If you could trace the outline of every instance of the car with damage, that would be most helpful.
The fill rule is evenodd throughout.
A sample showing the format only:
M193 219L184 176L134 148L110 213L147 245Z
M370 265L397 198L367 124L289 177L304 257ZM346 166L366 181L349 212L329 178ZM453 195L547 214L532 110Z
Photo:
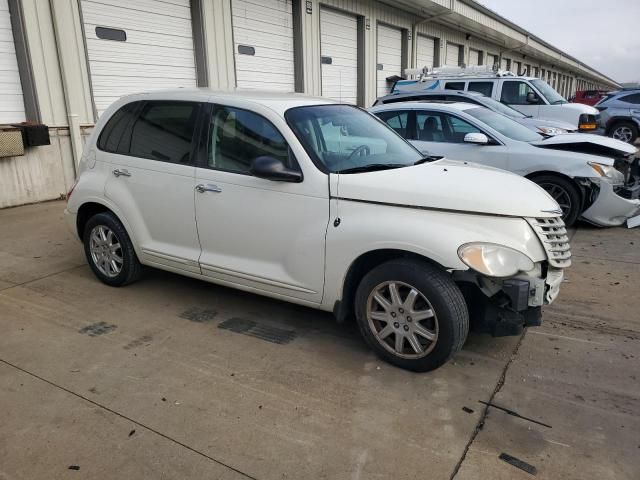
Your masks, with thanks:
M471 163L426 157L377 118L355 106L294 94L179 89L128 96L117 101L102 114L85 146L77 182L68 196L65 216L68 227L83 244L87 261L95 275L107 285L122 286L137 280L147 266L334 313L339 321L354 317L367 344L384 360L409 370L426 371L442 365L463 346L470 325L496 335L517 334L526 326L540 325L543 306L557 299L566 268L571 264L569 241L557 202L537 185L511 173Z
M569 227L579 218L598 226L619 226L640 213L640 185L638 171L637 149L629 144L601 136L580 133L559 135L545 138L505 116L480 106L467 103L404 102L373 107L368 109L426 154L441 155L451 159L471 161L517 173L538 184L557 200L562 209L565 222Z
M480 105L497 113L503 114L524 126L544 136L550 136L568 133L577 133L578 129L568 122L540 118L536 118L530 115L526 115L516 109L476 91L469 90L465 91L446 90L448 91L437 91L401 94L388 95L378 98L373 106L411 101L427 101L440 102L444 101L455 102L464 102L477 105ZM473 84L470 82L469 89L473 88Z

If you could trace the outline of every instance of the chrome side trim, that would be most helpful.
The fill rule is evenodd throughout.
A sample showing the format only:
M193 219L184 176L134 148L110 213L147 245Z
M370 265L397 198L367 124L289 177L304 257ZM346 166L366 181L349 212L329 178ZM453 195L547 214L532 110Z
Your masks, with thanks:
M141 251L145 254L160 259L174 262L186 265L197 267L199 266L198 262L193 260L187 259L166 254L161 252L146 248L142 248Z
M318 292L299 286L282 282L268 278L251 275L228 269L202 263L200 265L204 273L205 272L226 275L262 284L308 294L317 294Z

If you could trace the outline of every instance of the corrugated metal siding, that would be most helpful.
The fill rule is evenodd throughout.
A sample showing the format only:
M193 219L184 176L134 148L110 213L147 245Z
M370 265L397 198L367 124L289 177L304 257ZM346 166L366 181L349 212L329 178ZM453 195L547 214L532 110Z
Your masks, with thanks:
M292 0L232 0L232 14L236 79L237 87L272 90L293 92L295 89L294 72L293 33ZM239 45L253 47L255 55L240 54L238 50Z
M358 92L357 47L357 20L355 16L322 7L320 15L321 45L321 56L331 60L331 64L325 63L321 64L322 82L322 95L346 103L357 103Z
M390 91L391 84L386 81L386 78L395 75L399 76L402 75L402 33L399 29L380 24L378 24L377 29L377 97L387 95Z
M196 77L192 29L189 0L174 0L170 3L151 0L138 0L134 2L125 0L82 0L82 10L95 106L99 114L118 98L126 94L157 89L196 86ZM124 29L128 38L124 42L100 39L96 35L96 26Z
M10 17L7 0L0 0L0 123L11 123L25 121L25 114L23 96L15 49Z

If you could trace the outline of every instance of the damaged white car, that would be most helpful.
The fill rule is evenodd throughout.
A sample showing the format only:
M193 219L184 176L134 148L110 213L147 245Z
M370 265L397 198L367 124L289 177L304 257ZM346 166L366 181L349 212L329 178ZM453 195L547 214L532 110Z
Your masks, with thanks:
M588 134L567 134L546 138L504 116L483 107L466 103L439 103L407 102L377 106L369 109L402 136L410 141L424 153L455 159L475 162L511 171L526 177L543 187L562 207L565 223L570 227L579 217L598 226L618 226L640 214L640 173L635 155L638 149L626 143L605 137Z

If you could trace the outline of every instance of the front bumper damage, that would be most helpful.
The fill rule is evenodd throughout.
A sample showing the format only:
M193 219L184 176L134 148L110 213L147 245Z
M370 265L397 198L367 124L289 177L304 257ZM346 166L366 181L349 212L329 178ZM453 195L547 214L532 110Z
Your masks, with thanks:
M628 220L632 219L640 214L640 183L636 183L623 185L617 185L602 179L588 179L591 184L592 191L595 198L587 209L582 213L581 218L597 226L605 227L618 226L622 225Z

